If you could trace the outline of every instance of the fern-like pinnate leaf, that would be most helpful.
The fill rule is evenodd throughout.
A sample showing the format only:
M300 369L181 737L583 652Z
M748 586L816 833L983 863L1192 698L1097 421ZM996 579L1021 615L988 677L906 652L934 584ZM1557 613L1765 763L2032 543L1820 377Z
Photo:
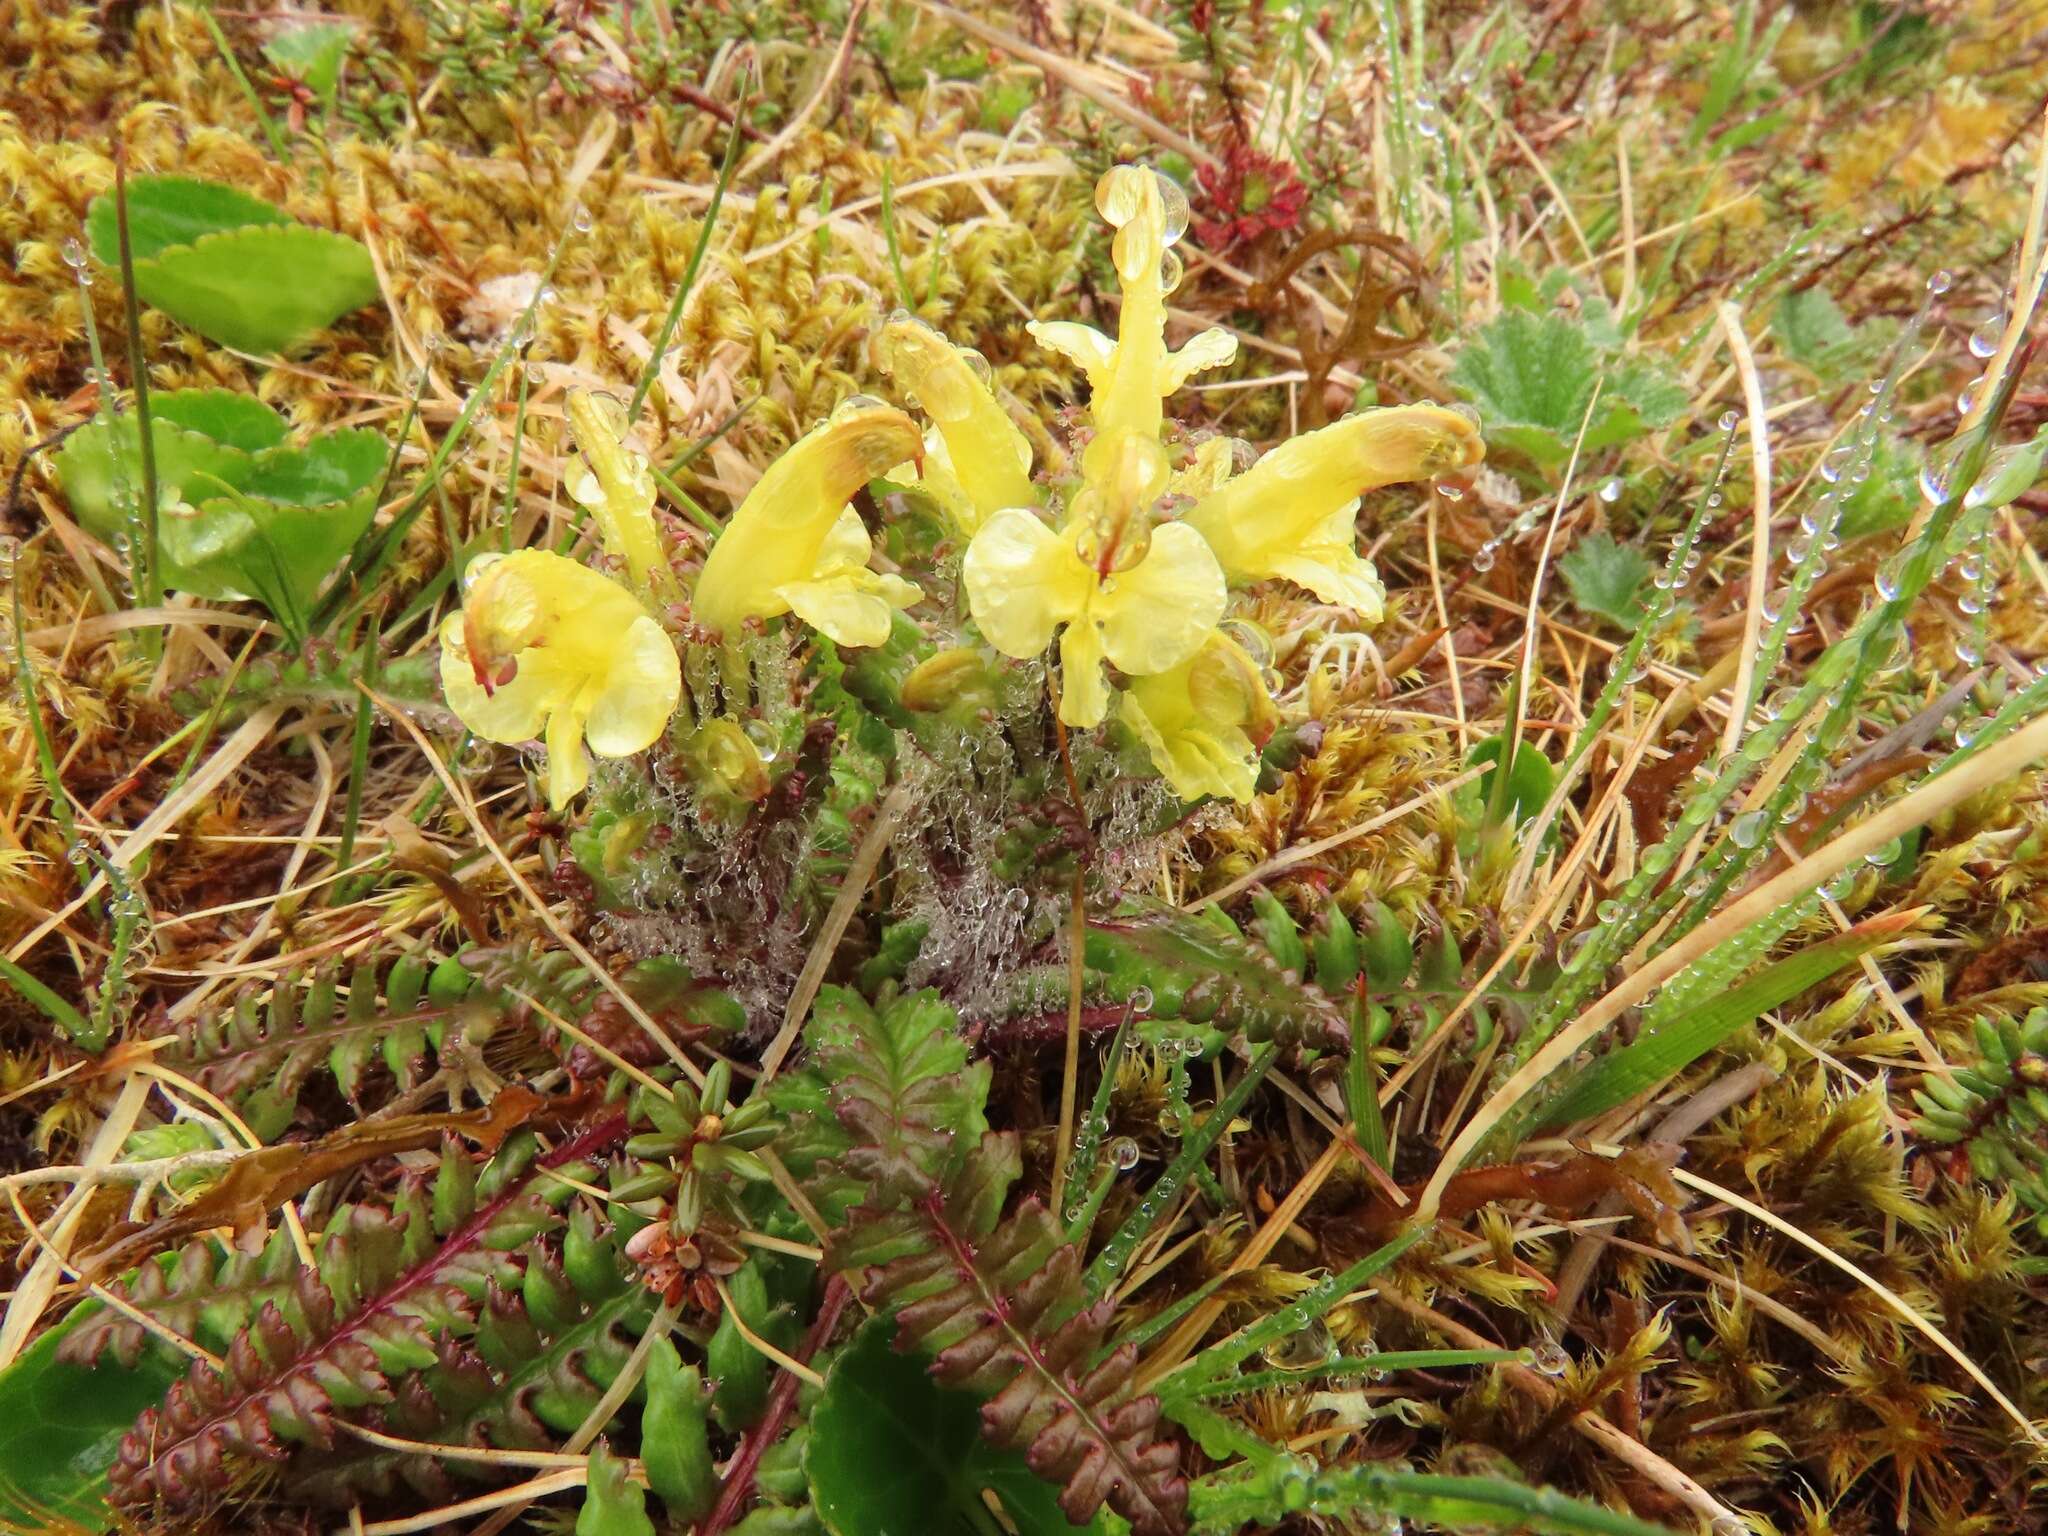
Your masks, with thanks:
M956 1131L967 1133L967 1145L986 1127L981 1114L991 1070L985 1061L969 1065L953 1011L931 991L899 996L875 1010L853 992L830 987L819 994L814 1036L818 1065L833 1083L832 1108L852 1140L841 1162L847 1172L869 1183L869 1202L886 1205L922 1198L934 1191L954 1150Z
M141 1356L151 1332L145 1317L174 1333L211 1347L222 1346L267 1303L284 1304L296 1284L298 1261L288 1233L280 1229L257 1253L245 1254L208 1239L193 1240L173 1258L145 1263L130 1280L118 1287L127 1309L103 1308L84 1318L65 1335L61 1357L75 1364L92 1365L109 1355L124 1368L132 1367Z
M241 1465L284 1462L298 1447L332 1448L336 1417L387 1409L407 1421L407 1404L420 1404L419 1375L443 1364L449 1341L481 1333L496 1296L520 1291L527 1267L517 1254L563 1222L558 1208L573 1191L565 1182L538 1177L545 1168L583 1177L592 1172L586 1159L624 1136L624 1116L612 1116L537 1161L530 1137L513 1138L480 1182L469 1178L466 1160L448 1158L431 1202L420 1184L407 1184L389 1212L365 1207L342 1211L322 1239L318 1269L295 1269L287 1295L263 1301L251 1320L236 1333L219 1368L201 1360L128 1433L108 1477L113 1506L141 1517L175 1518L222 1492Z
M380 1064L402 1090L419 1082L427 1062L446 1042L451 1023L460 1030L467 982L454 987L415 958L395 962L381 978L373 964L361 963L346 979L329 967L306 977L287 973L270 991L247 990L218 1014L201 1015L183 1027L168 1062L235 1103L260 1136L272 1137L289 1125L302 1089L317 1072L328 1071L350 1103L359 1106L367 1072Z
M1059 1486L1061 1507L1075 1524L1085 1524L1105 1502L1131 1523L1136 1536L1168 1536L1183 1529L1186 1494L1176 1442L1159 1434L1160 1404L1133 1389L1134 1349L1105 1348L1110 1306L1082 1308L1081 1257L1041 1202L1028 1199L1006 1218L1003 1209L1023 1166L1015 1136L985 1130L986 1066L968 1067L953 1011L928 995L896 998L876 1011L843 992L830 999L835 1017L821 1029L817 1065L830 1085L829 1103L853 1141L840 1160L844 1172L866 1180L866 1202L850 1211L827 1245L827 1266L859 1275L868 1305L896 1316L895 1348L930 1356L936 1380L983 1396L983 1432L995 1443L1020 1449L1035 1472Z

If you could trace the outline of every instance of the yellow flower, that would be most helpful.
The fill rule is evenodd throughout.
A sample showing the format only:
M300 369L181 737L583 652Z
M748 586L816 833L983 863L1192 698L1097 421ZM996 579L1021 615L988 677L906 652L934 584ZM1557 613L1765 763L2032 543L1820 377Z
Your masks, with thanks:
M681 681L678 655L667 634L634 596L613 580L568 558L538 549L476 557L464 575L464 608L446 619L440 631L442 684L448 704L470 729L486 740L510 744L546 736L550 806L559 811L587 783L589 768L585 747L603 757L625 757L657 741L679 701Z
M973 534L987 517L1004 508L1032 506L1037 498L1030 474L1032 455L1030 444L989 390L987 364L978 353L953 346L937 329L900 310L883 328L876 345L877 360L934 424L924 437L925 463L916 475L891 475L921 483L965 534Z
M563 481L571 497L591 511L598 524L605 549L625 562L633 586L647 591L650 581L668 577L653 511L656 498L655 482L644 457L625 446L626 421L624 411L614 399L575 389L566 396L566 413L581 455L565 467Z
M1186 514L1184 521L1203 536L1232 582L1246 583L1277 576L1298 583L1324 602L1348 605L1370 620L1380 616L1384 593L1372 566L1355 552L1355 516L1360 494L1379 487L1454 472L1477 463L1484 454L1478 427L1457 412L1430 404L1365 411L1294 439L1269 452L1245 473L1222 483Z
M831 420L802 438L773 463L744 500L706 559L692 603L696 621L735 639L746 620L793 613L841 645L880 646L889 636L892 608L907 607L922 595L913 583L866 569L873 545L849 499L870 480L920 453L922 440L912 419L895 408L857 399L844 404Z
M1092 727L1108 713L1109 692L1101 667L1105 658L1132 676L1166 671L1193 655L1221 616L1227 595L1222 571L1198 533L1173 522L1154 530L1144 556L1124 569L1105 569L1084 559L1079 547L1088 529L1053 531L1028 510L1005 509L989 519L971 543L962 568L970 605L982 634L1003 654L1022 659L1040 654L1063 624L1060 717L1069 726Z
M1147 746L1154 765L1184 800L1218 796L1242 802L1253 798L1258 770L1258 750L1277 725L1277 712L1256 665L1242 648L1219 632L1212 632L1200 652L1167 672L1134 678L1122 698L1120 717Z
M1039 341L1079 362L1090 380L1093 436L1081 456L1081 482L1057 534L1029 510L1004 506L987 515L968 548L962 571L971 611L983 634L998 651L1020 659L1038 655L1062 627L1060 717L1068 726L1091 727L1103 721L1110 703L1103 660L1136 677L1166 671L1192 658L1220 618L1227 595L1223 573L1201 537L1182 523L1151 527L1156 504L1172 480L1161 440L1162 401L1195 370L1229 360L1235 341L1221 330L1208 331L1174 354L1165 345L1165 297L1178 278L1178 261L1168 249L1187 227L1187 200L1172 183L1148 169L1126 166L1109 170L1097 185L1097 207L1117 230L1112 251L1124 295L1116 342L1084 324L1035 322L1028 328Z

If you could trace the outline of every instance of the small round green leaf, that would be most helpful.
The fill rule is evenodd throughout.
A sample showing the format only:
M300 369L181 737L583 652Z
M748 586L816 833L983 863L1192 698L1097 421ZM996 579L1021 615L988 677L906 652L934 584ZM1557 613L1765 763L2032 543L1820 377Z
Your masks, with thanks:
M1104 1512L1087 1528L1070 1525L1058 1504L1054 1488L1033 1473L1021 1455L993 1447L981 1436L979 1402L970 1394L943 1389L931 1381L921 1360L896 1354L888 1345L893 1322L876 1317L835 1360L813 1414L804 1460L815 1510L833 1536L977 1536L991 1527L983 1492L993 1492L1008 1519L1004 1524L1027 1536L1071 1536L1079 1529L1106 1533L1121 1524Z

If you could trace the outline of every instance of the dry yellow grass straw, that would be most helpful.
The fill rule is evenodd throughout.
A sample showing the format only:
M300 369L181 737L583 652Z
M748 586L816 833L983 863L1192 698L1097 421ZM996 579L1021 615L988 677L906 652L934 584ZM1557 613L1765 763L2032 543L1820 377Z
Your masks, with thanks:
M565 1469L509 1487L413 1516L363 1524L358 1519L336 1528L333 1536L408 1536L412 1533L452 1529L459 1521L511 1505L525 1504L553 1494L584 1486L588 1479L587 1464ZM636 1462L629 1467L629 1475L639 1482L645 1479Z
M267 737L285 707L272 703L252 714L178 793L163 802L140 823L112 853L109 861L124 871L244 762ZM8 959L18 962L48 935L86 905L106 884L104 875L96 875L73 900L18 941L9 952Z
M722 1279L713 1280L726 1313L731 1319L737 1332L750 1347L783 1370L797 1377L815 1388L823 1388L824 1378L814 1369L784 1352L754 1332L746 1323Z
M1344 1141L1331 1142L1223 1272L1227 1275L1241 1273L1262 1262L1337 1166L1346 1149ZM1221 1295L1213 1295L1199 1305L1138 1368L1137 1381L1141 1387L1159 1379L1187 1358L1229 1302Z
M1748 1523L1687 1474L1590 1408L1568 1415L1571 1429L1600 1447L1702 1516L1717 1536L1743 1536L1750 1528ZM1380 1291L1379 1301L1409 1316L1459 1346L1470 1348L1496 1348L1497 1342L1396 1291ZM1556 1403L1559 1389L1549 1380L1527 1367L1505 1364L1497 1368L1523 1392L1547 1407Z
M150 1089L149 1079L133 1071L123 1080L118 1097L96 1132L82 1163L88 1172L59 1206L47 1237L42 1240L35 1258L9 1300L4 1318L0 1320L0 1370L13 1363L41 1317L60 1282L69 1247L86 1210L89 1196L97 1181L90 1174L114 1162L141 1114Z
M1565 507L1568 503L1587 432L1604 391L1605 377L1596 380L1580 424L1546 531L1526 602L1526 620L1516 686L1513 691L1513 715L1506 723L1505 741L1496 765L1501 777L1496 783L1497 788L1504 791L1522 742L1523 728L1534 683L1539 641L1542 592Z
M909 802L909 785L900 783L882 802L873 821L850 862L821 929L813 943L786 1010L784 1022L761 1060L757 1089L772 1080L796 1040L840 940L862 898Z
M619 1002L624 1010L697 1087L704 1087L705 1075L646 1011L561 923L523 877L487 827L467 793L447 769L419 727L405 711L358 681L357 686L387 715L398 722L415 743L452 803L460 810L471 829L552 936Z
M1753 488L1753 529L1748 598L1738 662L1720 749L1724 755L1732 754L1739 744L1751 711L1755 669L1770 576L1771 465L1767 418L1760 380L1752 349L1743 331L1739 306L1730 300L1719 305L1718 315L1729 343L1744 392L1751 449Z
M735 179L743 182L770 165L787 149L835 87L851 56L868 0L854 0L835 53L812 95L780 131L741 166Z
M938 0L916 0L919 7L983 43L1037 67L1095 105L1198 164L1214 165L1220 163L1214 153L1137 107L1124 93L1106 84L1078 62L1035 45L1015 35Z
M1923 784L1748 893L1632 973L1569 1026L1561 1030L1486 1101L1448 1149L1420 1199L1422 1213L1433 1214L1450 1179L1485 1138L1540 1083L1617 1020L1624 1011L1719 945L1786 903L1799 898L1872 852L1981 790L2011 779L2048 754L2048 717L2036 721L1933 780Z

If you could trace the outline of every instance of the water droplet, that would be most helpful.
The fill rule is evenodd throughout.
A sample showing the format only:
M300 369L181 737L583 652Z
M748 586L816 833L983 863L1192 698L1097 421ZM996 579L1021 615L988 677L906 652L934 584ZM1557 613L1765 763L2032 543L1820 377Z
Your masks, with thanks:
M1865 854L1865 862L1873 867L1881 867L1891 864L1899 857L1902 845L1899 839L1894 838Z
M1732 409L1723 412L1719 419L1718 424L1721 430L1731 432L1738 427L1742 419L1740 413Z
M1178 254L1169 248L1161 254L1160 282L1163 293L1172 294L1182 283L1185 273L1184 264Z
M1956 401L1956 409L1959 416L1967 416L1973 407L1981 388L1985 382L1985 377L1981 376L1964 387L1958 394Z
M88 263L88 253L83 243L77 237L71 237L64 240L60 247L60 254L63 261L74 270L82 271Z
M1490 541L1473 553L1471 563L1474 570L1483 573L1491 570L1496 560L1496 545Z
M1729 836L1737 847L1747 849L1757 847L1764 839L1769 818L1765 811L1755 810L1738 816L1730 825Z
M1455 503L1463 500L1466 494L1466 487L1459 482L1451 481L1439 481L1433 487L1434 492L1443 499Z
M502 552L487 551L475 555L465 568L461 578L461 588L465 596L472 592L485 572L506 557Z
M1107 1149L1110 1160L1117 1169L1127 1171L1136 1166L1140 1156L1140 1148L1134 1139L1127 1137L1118 1137L1111 1141Z
M1148 1016L1154 1005L1154 995L1148 987L1141 986L1133 990L1128 1000L1129 1006L1134 1013Z
M2006 317L2001 313L1994 313L1970 335L1968 347L1972 356L1981 359L1987 359L1993 356L2001 343L2007 324Z
M1319 1318L1277 1340L1263 1351L1264 1360L1272 1368L1285 1371L1300 1371L1310 1369L1327 1361L1332 1351L1332 1342L1328 1328Z
M1599 903L1595 914L1602 923L1614 923L1622 917L1625 910L1621 902L1615 899L1608 899Z
M1625 485L1620 477L1610 477L1600 487L1597 494L1602 502L1611 505L1619 501Z
M1934 272L1926 281L1926 290L1930 295L1939 296L1946 294L1953 286L1953 275L1944 268Z
M594 226L594 219L588 207L579 201L573 208L571 214L571 225L578 233L589 233Z
M1556 1341L1546 1339L1533 1349L1531 1363L1533 1368L1543 1374L1553 1376L1562 1376L1571 1364L1569 1356Z

